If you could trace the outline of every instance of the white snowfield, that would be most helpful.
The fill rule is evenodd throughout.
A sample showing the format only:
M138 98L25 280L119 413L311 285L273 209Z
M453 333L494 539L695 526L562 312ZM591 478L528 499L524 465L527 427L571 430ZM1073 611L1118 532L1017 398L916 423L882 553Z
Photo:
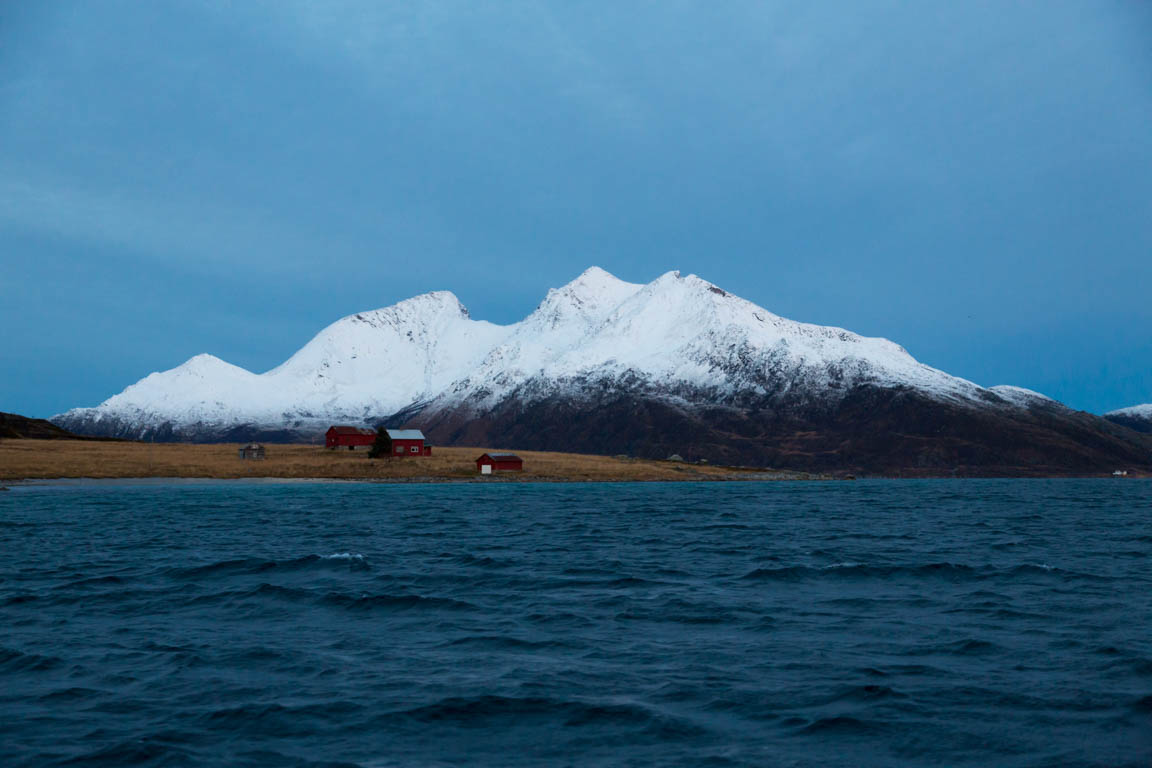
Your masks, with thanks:
M1147 403L1119 409L1106 413L1105 416L1125 416L1152 420L1152 403Z
M259 375L204 354L168 371L154 373L93 408L74 409L55 418L66 424L84 422L89 430L109 417L143 431L165 424L220 428L243 424L271 427L318 428L336 422L359 424L426 403L432 408L464 407L481 411L511 396L524 400L559 395L578 397L589 388L622 387L670 397L720 402L736 393L817 401L834 399L856 384L905 387L948 401L1026 407L1040 395L1016 388L986 389L915 361L903 348L887 339L862 337L846 330L789 321L694 276L670 271L647 285L630 284L594 266L564 287L550 291L535 311L521 322L505 326L474 320L451 292L439 291L414 297L389 307L348 316L327 327L282 365Z

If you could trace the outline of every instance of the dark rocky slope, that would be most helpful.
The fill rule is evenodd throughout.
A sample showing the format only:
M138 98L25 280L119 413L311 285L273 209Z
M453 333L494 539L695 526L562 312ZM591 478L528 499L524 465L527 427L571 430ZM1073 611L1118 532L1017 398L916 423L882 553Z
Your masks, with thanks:
M434 441L446 444L498 446L663 458L675 453L694 461L815 471L908 476L1030 476L1103 474L1118 468L1152 471L1152 437L1054 403L1023 410L990 403L985 409L941 402L916 391L865 387L855 389L835 406L774 408L769 405L688 405L671 399L632 393L607 393L578 402L567 399L547 399L524 405L513 399L480 416L451 410L418 416L409 422L422 427Z
M1117 413L1105 414L1104 418L1114 423L1142 433L1152 433L1152 418L1148 418L1141 415Z

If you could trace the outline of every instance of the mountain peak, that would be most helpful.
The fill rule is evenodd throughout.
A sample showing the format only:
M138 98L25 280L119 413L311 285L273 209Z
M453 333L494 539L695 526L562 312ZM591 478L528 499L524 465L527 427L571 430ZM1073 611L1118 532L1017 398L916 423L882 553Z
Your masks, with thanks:
M208 367L220 363L225 363L220 358L208 353L200 353L188 359L183 365L189 367Z
M235 371L248 372L211 354L202 353L192 357L173 370L174 373L178 372L200 376L204 376Z
M643 288L643 286L623 281L601 268L594 266L587 269L576 278L558 289L550 289L545 298L529 318L528 322L533 325L541 323L554 327L568 318L578 317L589 323L601 322L613 309Z
M669 290L695 292L707 291L720 296L729 296L729 293L721 289L714 284L694 274L684 275L679 269L662 274L648 285L654 290Z
M642 286L625 282L616 276L597 266L591 266L573 280L555 291L566 292L583 297L611 295L626 291L630 294Z
M469 317L469 312L453 292L445 290L438 290L421 294L398 302L389 308L429 311L438 313L444 312L465 317Z
M407 325L424 325L432 322L451 321L471 318L468 310L451 291L439 290L417 295L388 306L343 317L322 331L319 337L342 328L364 325L372 327Z
M576 281L597 279L600 280L620 280L616 276L599 266L593 265L584 270L576 279Z

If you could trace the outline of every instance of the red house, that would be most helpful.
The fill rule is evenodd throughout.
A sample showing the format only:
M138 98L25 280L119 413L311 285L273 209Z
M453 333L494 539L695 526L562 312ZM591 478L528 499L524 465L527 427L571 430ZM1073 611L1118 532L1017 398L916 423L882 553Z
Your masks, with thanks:
M509 453L486 453L476 459L477 469L481 474L490 474L496 471L521 471L523 467L523 460L515 454Z
M397 458L403 456L431 456L431 445L420 430L412 429L387 429L386 431L392 443L392 456Z
M370 429L351 426L331 426L326 433L326 448L333 449L346 446L350 451L358 447L371 447L375 440L376 432Z

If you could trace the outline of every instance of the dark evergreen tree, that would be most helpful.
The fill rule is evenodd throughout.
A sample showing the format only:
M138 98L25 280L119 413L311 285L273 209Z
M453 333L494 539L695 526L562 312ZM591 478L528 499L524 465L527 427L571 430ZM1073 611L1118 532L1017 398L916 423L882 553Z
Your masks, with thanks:
M392 441L388 434L387 430L382 426L378 428L375 441L369 452L369 458L391 457L392 451Z

